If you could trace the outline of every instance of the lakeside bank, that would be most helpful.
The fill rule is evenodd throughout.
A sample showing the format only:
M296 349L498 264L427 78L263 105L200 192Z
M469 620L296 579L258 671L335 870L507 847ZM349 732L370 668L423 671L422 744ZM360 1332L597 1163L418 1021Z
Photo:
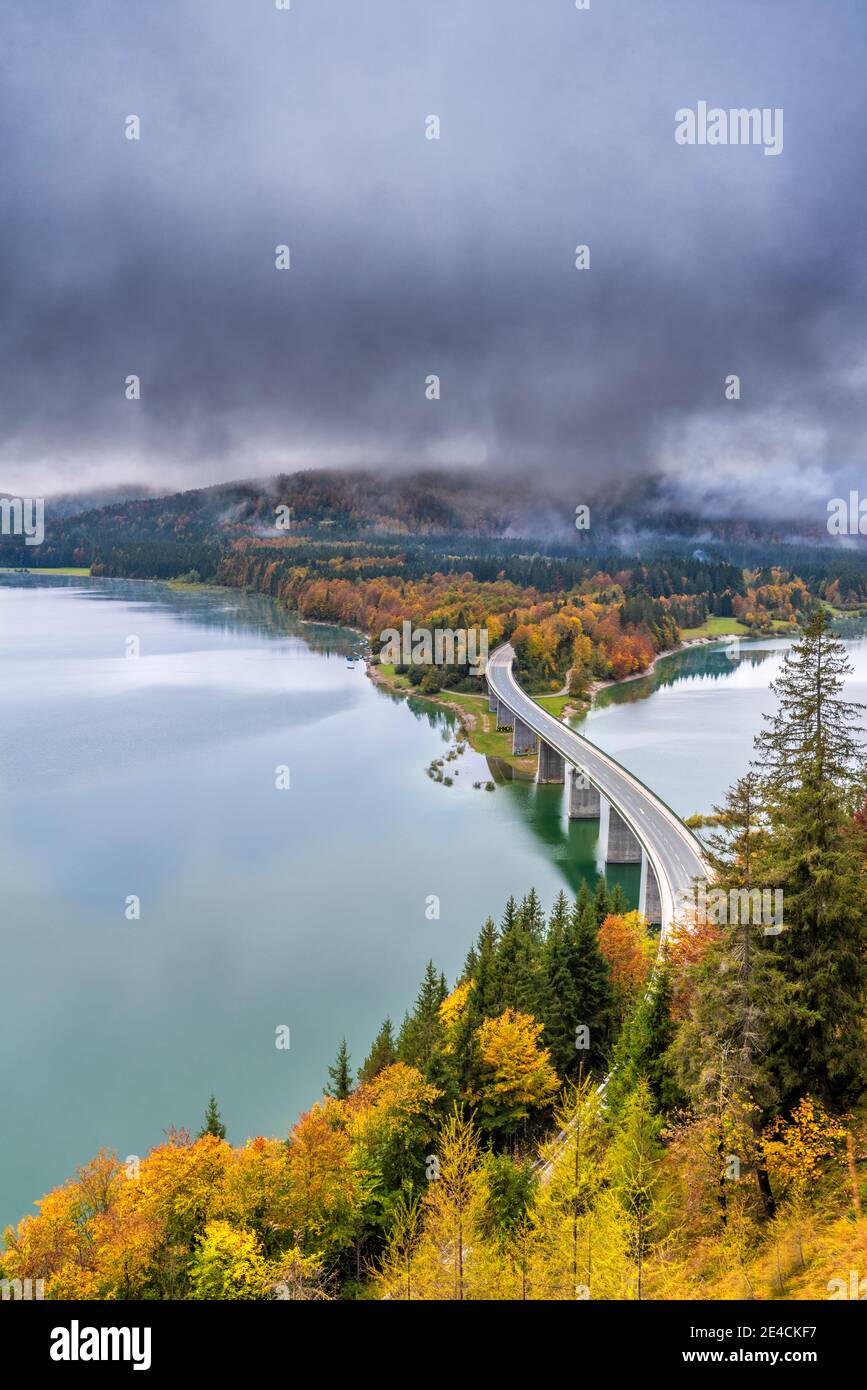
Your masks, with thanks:
M394 666L368 660L366 664L367 674L374 683L394 695L424 702L452 713L457 716L469 745L493 764L492 771L520 780L534 780L537 755L516 755L512 753L512 734L497 732L495 715L487 709L487 694L452 690L445 690L435 693L418 691L405 676L396 674ZM592 681L583 696L567 694L570 672L566 672L566 685L558 692L546 694L528 692L541 708L566 723L573 719L586 716L592 709L596 697L601 691L624 686L652 675L660 661L692 649L747 635L747 630L736 620L732 620L728 631L685 638L682 642L657 654L645 669L624 677Z

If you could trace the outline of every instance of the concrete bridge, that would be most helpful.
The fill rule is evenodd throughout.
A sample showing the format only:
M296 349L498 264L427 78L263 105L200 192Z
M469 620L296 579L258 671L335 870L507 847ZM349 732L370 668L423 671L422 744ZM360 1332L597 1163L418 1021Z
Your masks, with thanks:
M611 757L537 705L518 685L512 673L514 650L507 643L494 651L487 661L486 676L489 692L489 708L497 714L497 728L513 730L513 753L525 754L538 750L537 782L569 785L569 816L574 819L599 819L604 797L609 807L606 863L642 863L642 910L651 922L660 923L663 941L686 892L691 894L695 880L710 877L698 840L675 813L643 783Z

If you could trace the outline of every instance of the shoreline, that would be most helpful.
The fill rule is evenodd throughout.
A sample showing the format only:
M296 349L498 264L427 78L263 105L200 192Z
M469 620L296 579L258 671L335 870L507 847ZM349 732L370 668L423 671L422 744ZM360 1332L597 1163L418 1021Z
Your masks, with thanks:
M576 705L565 705L558 717L564 722L580 714L582 705L586 706L584 714L592 710L596 695L604 690L645 678L653 674L659 661L698 646L709 645L734 639L753 640L748 633L721 633L686 639L676 646L657 653L645 669L620 678L600 679L592 681L584 695L574 697ZM459 703L397 685L389 678L382 675L378 664L370 660L371 645L368 634L354 625L327 620L302 618L297 609L285 609L293 614L300 624L339 629L354 634L364 642L368 651L357 658L365 662L366 672L375 683L397 695L411 696L448 709L456 714L470 732L476 721L466 718L471 712L464 709ZM186 582L180 578L166 579L155 578L145 582L162 583L176 592L210 590L237 592L262 593L263 597L273 597L255 589L241 589L237 586L208 581ZM111 578L116 576L93 575L91 570L68 567L55 568L47 567L42 572L63 577ZM560 692L530 696L536 701L567 695L570 671L566 672L566 684ZM38 575L41 569L37 567L25 570L0 569L0 574L17 574ZM462 699L485 700L484 695L471 692L459 692ZM785 634L774 633L767 636L777 637Z
M378 663L367 660L365 664L367 674L374 684L397 696L418 699L447 710L456 716L471 747L482 756L488 758L495 757L508 763L520 772L525 770L521 765L527 759L516 759L510 750L511 741L508 734L495 735L502 738L505 747L502 752L492 753L480 747L475 735L480 732L487 736L497 731L484 728L478 731L478 719L474 710L467 708L461 701L485 702L484 694L471 692L452 692L460 699L450 698L447 691L432 694L418 692L404 685L398 685L393 678L383 674ZM658 663L664 659L700 646L718 644L735 638L748 640L746 634L729 633L688 638L676 646L659 652L644 670L624 677L593 681L584 696L574 696L575 704L566 704L558 717L564 723L579 715L586 715L592 710L596 696L600 691L643 679L653 674ZM530 695L535 701L542 701L565 693L565 689L550 695ZM487 710L480 710L483 727L486 723ZM569 672L565 680L568 687Z
M721 634L717 636L711 635L695 638L686 639L676 646L657 653L646 669L618 679L599 680L592 682L588 690L591 708L594 697L599 691L641 679L653 674L659 661L698 646L714 644L735 638L747 640L744 634Z

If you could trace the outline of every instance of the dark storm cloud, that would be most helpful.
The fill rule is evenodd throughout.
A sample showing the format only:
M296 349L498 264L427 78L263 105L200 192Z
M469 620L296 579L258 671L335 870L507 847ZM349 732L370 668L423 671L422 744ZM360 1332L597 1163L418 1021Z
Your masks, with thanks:
M659 473L674 495L719 511L742 505L794 517L861 478L867 417L863 250L866 11L852 4L597 0L583 13L569 0L297 0L283 13L269 0L34 0L3 14L4 217L0 226L2 425L0 484L33 491L120 478L190 485L308 465L454 463L532 469L556 489ZM785 150L771 159L758 148L682 148L674 142L674 111L702 100L725 107L783 107ZM142 377L142 401L126 402L122 383L129 372ZM723 400L727 374L742 376L741 402ZM576 243L591 245L591 271L573 269ZM274 269L274 245L291 245L292 270ZM442 377L442 401L424 400L428 374ZM141 117L141 142L123 139L125 117ZM424 140L424 119L438 114L442 140Z

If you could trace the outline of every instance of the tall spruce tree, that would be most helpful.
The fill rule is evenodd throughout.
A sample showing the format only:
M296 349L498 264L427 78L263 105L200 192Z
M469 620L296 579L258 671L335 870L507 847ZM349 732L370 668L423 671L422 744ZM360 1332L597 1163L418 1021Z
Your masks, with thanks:
M545 1025L544 1041L551 1051L553 1064L561 1077L567 1076L567 1064L574 1062L574 1039L570 1049L567 1039L571 1014L569 1008L573 991L573 982L564 965L565 945L564 939L569 922L569 907L565 894L561 891L554 903L549 919L542 954L543 979L540 988L541 1017Z
M433 963L429 960L413 1013L405 1019L398 1039L398 1054L400 1060L426 1073L434 1055L442 1040L443 1030L439 1009L448 992L444 976L436 972Z
M628 904L623 890L621 884L616 883L612 891L609 896L608 905L608 915L624 915L628 910Z
M582 879L578 892L574 901L574 909L578 912L579 916L587 907L591 905L592 901L588 886L586 879Z
M786 991L786 983L773 949L772 938L765 934L761 911L756 915L750 895L768 887L762 875L768 852L768 830L761 800L761 783L755 771L748 773L730 788L724 805L713 807L718 828L706 837L706 855L713 872L713 891L724 895L725 913L713 908L707 917L710 922L718 919L719 939L708 948L695 972L697 988L693 996L691 1015L675 1048L681 1076L700 1108L706 1096L717 1097L721 1083L720 1066L725 1070L725 1089L751 1098L766 1118L777 1101L776 1087L768 1065L768 1020L772 1002Z
M832 1107L844 1107L862 1090L865 1078L863 1024L867 970L867 890L852 815L864 799L864 776L860 716L864 706L843 699L843 686L851 667L843 644L831 633L828 613L819 609L807 620L802 638L787 652L780 675L772 687L780 706L756 741L757 763L768 826L768 843L762 866L763 880L783 891L785 928L773 946L787 986L773 1000L768 1022L769 1053L784 1107L810 1092Z
M609 895L604 874L598 876L593 900L597 924L600 927L610 911L610 904Z
M558 915L552 917L545 953L545 1043L551 1050L552 1060L559 1075L565 1077L573 1076L582 1066L592 1069L602 1066L606 1058L610 1033L612 1001L609 967L599 947L595 905L579 896L565 922ZM578 1030L582 1027L589 1029L589 1049L579 1048Z
M476 1026L482 1022L484 1018L497 1016L505 1006L500 1004L496 974L496 959L499 935L492 919L488 918L480 932L475 949L476 963L472 976L475 982L471 997L473 1010L477 1020Z
M545 932L546 922L544 910L535 888L531 887L530 891L522 902L518 914L525 930L539 943L543 941Z
M706 837L705 852L714 876L713 890L724 895L725 914L714 908L707 917L720 933L692 969L694 984L689 1012L669 1052L678 1079L689 1095L694 1115L716 1136L719 1172L730 1136L743 1122L752 1132L750 1151L760 1197L767 1215L773 1215L775 1203L759 1140L763 1127L774 1112L779 1098L769 1046L769 1018L788 988L773 947L773 939L764 933L761 912L757 922L751 910L728 911L733 902L745 910L751 893L763 888L762 867L767 855L768 831L761 800L761 784L756 772L749 772L730 788L724 805L713 807L718 828ZM723 1178L717 1192L719 1211L725 1220L727 1196Z
M476 944L468 954L461 982L472 981L463 1012L453 1028L447 1060L447 1075L440 1074L436 1082L451 1104L451 1099L479 1090L482 1068L478 1046L477 1031L485 1019L499 1016L505 1006L500 1006L499 986L496 964L498 933L492 919L488 918L480 931Z
M394 1063L397 1059L396 1045L390 1018L386 1018L373 1043L367 1057L358 1072L358 1081L363 1084L369 1084L383 1070Z
M600 948L597 922L592 905L579 911L576 903L570 920L574 973L581 1001L580 1009L590 1030L590 1048L586 1061L592 1069L607 1063L614 1023L614 997L609 964Z
M535 890L531 890L517 911L510 914L510 921L504 923L499 936L494 967L494 985L493 992L496 996L498 1014L508 1007L535 1016L540 1012L542 984L542 946L544 935L544 919Z
M570 911L568 902L565 893L561 890L554 902L548 921L541 957L543 969L547 978L550 973L550 964L556 944L561 940L569 919ZM543 996L547 991L546 984L543 988ZM544 998L543 1003L548 1002Z
M500 924L499 932L500 936L513 926L518 914L518 908L514 896L510 895L507 901Z
M352 1079L350 1063L350 1056L345 1038L343 1038L340 1045L334 1065L328 1067L329 1084L325 1089L326 1094L337 1100L345 1100L350 1094L352 1090Z
M207 1135L212 1135L225 1141L226 1135L226 1127L223 1122L214 1093L211 1093L205 1116L203 1126L196 1137L201 1138Z
M647 1080L655 1108L664 1113L683 1104L685 1097L676 1079L674 1066L668 1054L677 1032L671 1013L672 995L671 968L664 959L658 962L648 989L628 1018L617 1040L614 1052L613 1067L606 1089L606 1100L613 1114L618 1114L640 1079Z

